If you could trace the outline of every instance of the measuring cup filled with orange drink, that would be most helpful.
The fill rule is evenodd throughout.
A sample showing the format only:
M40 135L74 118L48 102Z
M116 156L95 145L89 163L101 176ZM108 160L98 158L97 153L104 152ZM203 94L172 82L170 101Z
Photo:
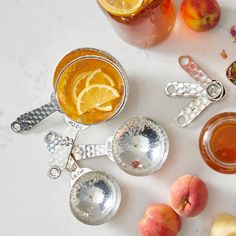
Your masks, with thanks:
M56 178L60 176L61 171L65 169L68 162L69 157L71 153L74 142L79 131L87 128L91 125L97 124L111 119L121 111L127 99L128 91L127 79L123 68L118 61L108 54L101 51L94 51L94 54L78 56L81 52L74 51L65 57L58 66L59 70L55 70L56 78L54 82L55 93L59 107L65 115L68 127L56 151L52 156L48 173L51 178Z
M108 18L115 30L121 38L130 44L139 47L149 47L157 44L167 38L172 31L175 24L176 18L176 12L175 7L172 0L107 0L97 0L102 9L106 14Z
M127 81L125 71L119 62L112 56L104 51L92 48L82 48L73 51L64 56L58 64L54 73L53 84L54 91L50 102L39 108L35 109L20 116L11 124L11 127L14 132L20 132L31 129L35 125L55 111L59 111L63 113L69 118L75 122L88 125L102 122L109 119L118 113L121 109L127 98Z

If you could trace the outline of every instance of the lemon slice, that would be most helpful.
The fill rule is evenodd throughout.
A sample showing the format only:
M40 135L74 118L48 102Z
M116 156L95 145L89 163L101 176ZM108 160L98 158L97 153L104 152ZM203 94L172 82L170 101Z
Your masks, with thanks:
M108 12L114 15L121 16L131 16L131 15L136 13L137 12L141 9L144 2L144 0L98 0L98 1L103 8Z
M82 91L84 87L86 82L85 83L85 79L93 72L91 71L86 71L88 72L84 72L80 74L74 79L73 84L72 99L75 104L77 104L77 100L78 94L79 94L81 90Z
M97 108L106 103L116 98L120 98L120 95L116 89L110 86L106 85L98 84L94 84L82 90L78 97L77 102L77 111L79 115L81 115L95 108Z
M113 110L113 106L111 105L105 105L103 106L102 104L101 106L94 108L97 110L106 112L104 111L112 111Z
M86 87L88 87L93 84L103 84L108 85L114 87L115 85L115 84L112 78L104 72L100 68L95 70L88 76L88 77L86 81Z
M101 68L99 68L92 72L88 77L86 81L86 87L88 87L93 84L102 84L109 85L113 87L115 86L115 84L113 80L109 75L104 72L103 72ZM112 105L105 105L105 104L95 108L96 109L100 111L111 111L113 109Z

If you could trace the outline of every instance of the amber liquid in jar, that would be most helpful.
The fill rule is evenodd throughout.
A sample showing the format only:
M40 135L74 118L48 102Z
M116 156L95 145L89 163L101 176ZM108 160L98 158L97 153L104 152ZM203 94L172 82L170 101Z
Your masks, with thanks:
M222 162L227 163L236 163L236 122L232 122L228 121L230 122L225 122L216 127L212 134L212 136L210 142L210 147L212 152L217 159Z
M236 112L226 112L217 115L210 119L204 126L201 132L199 139L199 146L201 154L205 162L213 169L219 172L227 174L232 174L236 173Z
M164 40L171 33L176 21L176 12L175 7L172 0L154 0L146 6L139 12L133 15L128 17L116 16L108 13L110 21L113 26L115 30L121 38L130 44L134 45L138 47L149 47L154 45Z
M121 73L110 63L101 59L97 58L86 58L74 62L67 67L66 68L57 80L56 85L56 93L58 100L60 106L65 115L74 121L79 123L88 125L97 123L102 122L109 119L115 115L121 106L124 98L124 82ZM104 107L112 107L112 109L106 110L101 110L101 107L91 109L81 114L78 113L77 104L76 98L75 100L72 94L76 93L76 97L78 97L86 87L86 80L89 76L80 76L89 73L93 72L96 70L100 70L111 78L113 82L112 88L118 92L119 96L101 105ZM88 104L89 106L90 101L95 99L93 98L86 101L81 101ZM101 85L111 86L108 84L103 84ZM97 85L96 82L92 85ZM90 95L86 96L89 97Z

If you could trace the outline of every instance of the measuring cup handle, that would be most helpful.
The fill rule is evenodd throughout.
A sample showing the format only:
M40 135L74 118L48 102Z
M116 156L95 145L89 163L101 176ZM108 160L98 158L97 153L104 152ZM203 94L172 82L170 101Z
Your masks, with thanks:
M88 128L90 126L84 125L82 125L73 121L66 117L65 116L65 120L68 125L68 127L65 132L58 145L52 145L54 149L49 149L53 154L49 164L48 176L51 178L58 178L63 170L66 168L70 157L75 140L79 132L80 131ZM50 132L45 138L45 140L48 144L55 141L56 135L54 132ZM58 146L57 148L55 147Z
M202 96L204 97L199 97L195 99L177 115L176 122L178 126L184 127L191 123L202 111L212 103L207 97L208 96Z
M58 106L57 101L53 99L49 103L42 106L33 110L23 114L18 117L15 121L11 123L11 128L13 132L19 133L23 131L29 130L41 121L56 111L60 110L59 109Z
M107 144L102 145L98 144L89 144L87 145L78 145L73 148L72 153L77 161L79 160L88 159L96 157L108 155L108 148Z
M55 151L54 151L49 163L48 177L49 176L51 178L58 178L63 170L66 168L74 143L80 129L79 127L73 127L69 126L66 130L63 136L58 144L58 146Z
M75 145L72 150L72 154L75 160L80 160L92 158L100 156L104 156L106 155L112 160L113 160L112 155L112 149L111 151L112 144L111 139L108 139L106 144L97 144L79 145ZM45 143L47 144L47 148L50 153L53 154L55 153L60 145L62 138L61 136L52 131L49 131L44 138Z
M178 61L179 61L180 66L194 79L204 87L206 87L209 83L213 82L212 81L208 76L200 67L190 56L186 55L184 56L180 56Z
M201 85L196 83L182 82L169 82L165 88L165 94L171 97L198 97L203 96L203 93L204 89Z
M81 176L86 173L91 171L91 169L85 168L80 168L75 159L74 155L72 154L71 154L68 161L67 166L66 168L68 172L69 172L71 176L70 181L70 186L72 187L76 180Z

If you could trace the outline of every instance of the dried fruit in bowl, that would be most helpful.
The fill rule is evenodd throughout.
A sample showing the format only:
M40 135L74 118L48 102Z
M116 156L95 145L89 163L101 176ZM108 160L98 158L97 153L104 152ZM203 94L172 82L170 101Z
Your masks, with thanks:
M226 75L229 79L230 81L236 85L236 61L234 62L229 66L227 70Z

